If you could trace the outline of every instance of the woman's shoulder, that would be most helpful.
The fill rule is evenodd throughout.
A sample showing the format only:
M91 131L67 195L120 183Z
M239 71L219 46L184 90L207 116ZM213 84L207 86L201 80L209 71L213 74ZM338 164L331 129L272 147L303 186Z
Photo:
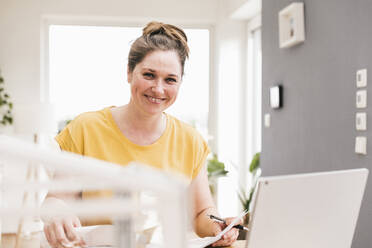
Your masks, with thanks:
M107 119L108 111L110 111L110 109L109 108L105 108L97 111L91 111L82 113L75 117L75 118L73 121L73 122L81 124L93 124L99 122L104 121Z
M76 119L83 120L88 119L90 120L95 119L99 119L106 115L105 114L105 113L108 109L109 108L105 108L100 110L94 111L92 111L84 112L80 114L76 117Z
M179 128L185 131L190 132L196 131L196 130L193 126L189 124L184 121L183 121L172 115L168 114L166 114L168 119L173 126L177 128Z
M171 128L175 130L178 134L183 134L181 135L186 136L195 139L203 140L203 138L201 134L196 130L196 128L189 124L171 115L167 114L167 115L172 127Z

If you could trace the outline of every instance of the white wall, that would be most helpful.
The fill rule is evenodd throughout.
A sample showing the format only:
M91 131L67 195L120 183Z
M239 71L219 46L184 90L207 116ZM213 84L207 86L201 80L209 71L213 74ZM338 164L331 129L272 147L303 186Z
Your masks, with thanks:
M230 15L236 11L240 8L245 4L248 2L255 1L253 0L227 0L229 1L225 1L226 9L228 14Z

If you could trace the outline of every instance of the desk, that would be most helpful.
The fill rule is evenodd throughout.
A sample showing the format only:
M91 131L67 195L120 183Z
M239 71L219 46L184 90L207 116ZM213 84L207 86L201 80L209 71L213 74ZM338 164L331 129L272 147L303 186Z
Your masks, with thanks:
M246 241L244 240L239 240L235 242L231 247L232 248L245 248L245 245Z
M20 248L40 248L40 233L36 233L32 234L30 236L21 238L20 243ZM16 235L17 234L2 234L1 241L1 248L13 248L15 247Z
M40 246L39 236L31 236L34 238L26 239L22 239L20 248L39 248ZM3 248L14 248L15 246L15 234L3 234L2 236L1 245L0 247ZM227 248L245 248L245 241L243 240L238 240L231 246Z

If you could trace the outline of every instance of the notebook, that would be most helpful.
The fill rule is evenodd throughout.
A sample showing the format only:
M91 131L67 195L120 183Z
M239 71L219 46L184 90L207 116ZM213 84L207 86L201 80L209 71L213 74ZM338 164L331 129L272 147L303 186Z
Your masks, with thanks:
M103 247L117 247L116 240L116 233L115 226L111 225L99 225L95 226L80 227L74 229L79 236L83 238L88 248ZM186 244L187 248L203 248L217 241L236 224L237 224L244 215L246 215L246 211L243 211L223 230L217 235L213 237L198 238L194 239L188 240ZM156 227L152 227L136 233L136 248L159 248L164 247L162 244L151 243L151 239ZM49 248L51 247L48 242L44 234L43 234L41 238L41 248ZM72 244L70 248L77 247Z
M259 179L254 196L249 227L250 231L247 235L246 248L266 248L270 247L285 248L328 248L332 247L343 248L350 248L351 246L368 175L368 169L355 169L349 170L273 177L263 177Z

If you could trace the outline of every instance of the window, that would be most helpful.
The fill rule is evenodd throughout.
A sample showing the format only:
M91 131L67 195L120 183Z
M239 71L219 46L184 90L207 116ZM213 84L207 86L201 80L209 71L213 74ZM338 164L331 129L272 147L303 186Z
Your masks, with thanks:
M246 167L241 169L248 172L248 167L255 153L260 152L261 150L262 124L262 60L261 37L261 16L259 15L251 20L248 25L247 54L247 88L246 117L247 128L246 132L246 163ZM245 182L245 185L250 185L250 178L242 178L242 182ZM241 174L246 176L246 172Z
M49 30L49 89L50 101L55 105L55 116L59 122L71 119L82 112L98 110L108 106L114 105L118 106L128 103L130 98L130 89L126 79L127 58L131 43L142 34L142 28L134 27L81 26L71 25L50 25ZM169 108L167 112L197 127L203 134L207 134L209 102L209 29L185 29L189 42L190 52L190 59L186 63L183 81L177 100L174 105Z
M219 91L224 93L223 105L219 106L219 113L223 113L220 117L218 125L228 127L220 133L218 137L220 143L219 148L220 148L219 155L223 155L222 160L226 162L227 168L229 172L228 177L219 179L218 191L219 193L218 202L219 212L224 216L232 216L236 215L238 210L241 210L241 205L236 194L231 193L239 190L250 185L249 166L254 154L261 150L261 77L261 22L259 16L250 20L247 24L246 40L244 57L246 62L245 69L245 79L242 84L225 84L219 85ZM224 64L233 68L239 68L240 63L235 64L230 61L238 61L239 56L233 53L241 54L241 50L237 49L237 46L228 41L224 43L223 56L228 63ZM230 69L229 79L221 79L225 82L238 82L241 80L236 76L240 73L231 73L234 69ZM242 101L239 101L238 97L234 98L232 96L238 96L243 93ZM238 127L242 121L242 128Z

